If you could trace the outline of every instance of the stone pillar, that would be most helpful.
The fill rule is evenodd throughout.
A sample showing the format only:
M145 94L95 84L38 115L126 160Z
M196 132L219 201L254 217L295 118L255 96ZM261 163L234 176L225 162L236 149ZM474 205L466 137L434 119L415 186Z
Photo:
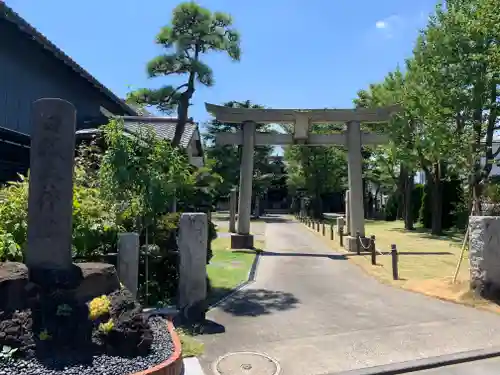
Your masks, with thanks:
M344 232L344 226L345 222L343 217L338 217L336 220L337 234L345 233Z
M485 297L499 298L500 294L500 217L496 216L471 216L469 219L469 246L470 278L471 287L476 293Z
M254 145L256 124L251 121L247 121L242 124L243 134L243 142L241 162L238 214L238 233L231 237L231 246L233 249L242 248L253 248L253 237L250 233L251 202L252 196L253 171Z
M345 222L346 228L345 235L351 234L350 233L350 219L351 213L350 215L351 210L350 205L350 195L349 190L346 190L345 195Z
M178 308L180 309L182 318L186 321L193 322L203 322L205 318L206 308L206 295L207 289L206 278L207 242L208 228L207 215L203 213L183 213L180 218L178 243L180 259L179 268L179 279Z
M29 193L28 208L28 224L27 245L25 257L27 266L32 269L46 269L56 271L69 271L72 267L72 255L71 251L72 237L73 182L75 142L76 109L72 104L61 99L41 99L34 102L32 108Z
M350 211L350 226L349 224L350 235L347 239L346 244L349 250L356 250L356 233L359 232L361 237L365 236L364 219L364 206L363 191L362 168L361 137L360 122L352 121L346 124L347 128L348 168L349 199Z
M301 217L305 217L307 216L307 212L305 198L301 197L300 200L300 215Z
M236 223L237 201L237 192L236 188L232 188L230 193L229 218L229 232L234 233L236 232Z
M139 267L139 237L138 233L120 233L118 236L118 263L117 261L118 275L120 280L127 289L137 298Z

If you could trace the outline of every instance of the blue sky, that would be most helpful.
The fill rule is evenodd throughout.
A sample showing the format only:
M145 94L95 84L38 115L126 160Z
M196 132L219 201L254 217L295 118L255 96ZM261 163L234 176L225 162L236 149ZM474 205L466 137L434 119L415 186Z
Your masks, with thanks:
M350 108L357 91L382 79L386 73L402 63L410 54L419 29L425 26L428 14L433 11L436 2L432 0L257 0L249 1L227 0L201 0L197 2L211 10L223 11L232 15L242 38L242 62L234 63L224 54L210 54L203 58L214 70L215 86L211 88L198 88L189 114L201 123L211 118L204 108L204 102L220 103L231 100L247 100L273 108ZM169 23L172 9L180 2L168 0L6 0L7 4L45 35L106 86L122 98L132 89L143 87L156 87L169 83L168 78L147 79L144 64L162 51L154 42L154 38L161 27Z

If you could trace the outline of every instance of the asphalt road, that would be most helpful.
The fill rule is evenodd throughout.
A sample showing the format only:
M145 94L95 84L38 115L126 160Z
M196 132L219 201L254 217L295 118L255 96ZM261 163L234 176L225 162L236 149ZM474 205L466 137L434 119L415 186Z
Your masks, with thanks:
M205 354L199 359L206 373L211 375L215 363L221 356L233 352L249 351L267 354L279 363L285 375L310 375L325 374L383 365L500 346L500 317L494 314L434 299L381 284L361 271L341 254L335 254L323 240L299 223L281 220L265 226L266 247L258 267L256 281L238 292L235 296L209 312L207 318L224 328L212 334L198 336L205 344ZM264 371L254 368L259 375L267 375ZM447 374L436 370L427 374ZM462 365L468 375L469 365ZM485 361L485 368L494 366ZM495 374L500 374L499 366Z
M460 364L433 369L415 372L408 373L408 375L498 375L500 372L500 358L496 357L496 358L489 359L476 361Z

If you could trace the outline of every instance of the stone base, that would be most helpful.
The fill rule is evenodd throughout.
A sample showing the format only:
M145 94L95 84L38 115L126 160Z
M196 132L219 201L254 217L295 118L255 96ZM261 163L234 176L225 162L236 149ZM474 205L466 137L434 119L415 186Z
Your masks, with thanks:
M231 237L231 249L253 249L254 247L254 236L251 234L232 234Z
M357 252L358 248L358 242L356 237L352 236L348 236L344 237L344 247L347 251L352 252ZM360 245L359 245L361 253L369 251L366 248L368 247L370 240L370 239L366 237L362 237L361 240L364 247Z

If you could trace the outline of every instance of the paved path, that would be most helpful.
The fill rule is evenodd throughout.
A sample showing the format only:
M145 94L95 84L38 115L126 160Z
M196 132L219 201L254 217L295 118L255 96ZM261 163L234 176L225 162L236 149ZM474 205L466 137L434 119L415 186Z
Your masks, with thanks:
M283 375L316 375L478 349L500 344L500 316L432 299L424 296L383 285L369 277L339 254L333 254L324 242L298 222L266 224L266 251L262 257L257 273L257 280L208 314L208 318L225 327L225 333L204 335L200 337L206 343L206 352L200 359L207 374L212 374L212 364L219 356L236 351L254 351L268 354L280 363Z
M476 361L460 364L433 369L410 373L409 375L498 375L500 371L500 358L493 358L484 360Z

